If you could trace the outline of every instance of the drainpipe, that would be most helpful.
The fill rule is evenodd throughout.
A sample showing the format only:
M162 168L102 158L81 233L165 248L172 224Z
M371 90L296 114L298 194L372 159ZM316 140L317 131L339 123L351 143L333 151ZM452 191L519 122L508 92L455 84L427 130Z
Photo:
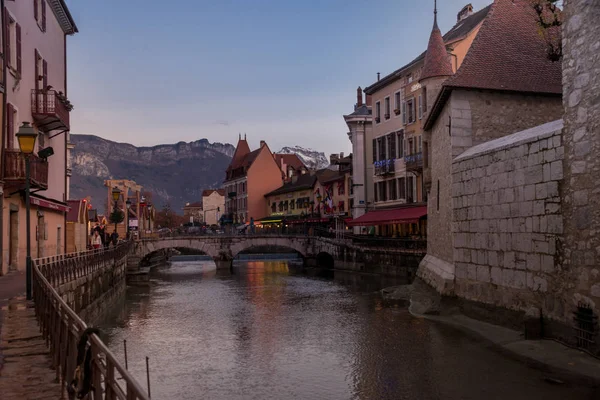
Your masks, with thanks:
M67 143L68 143L67 137L69 133L65 131L64 136L64 150L65 154L64 161L65 174L64 179L64 201L68 206L67 200L68 200L67 196L68 190L67 184L68 180L67 177L68 155ZM67 36L68 35L64 34L64 75L64 89L65 97L68 98L67 83ZM63 247L63 254L66 254L67 246L67 212L64 212ZM70 122L70 116L69 119Z
M2 275L4 258L3 244L4 222L3 220L4 206L3 180L4 174L5 146L3 141L5 136L7 100L6 97L6 88L5 86L2 102L2 127L0 128L0 132L2 137L0 140L1 147L0 166L0 185L2 188L0 195L0 276ZM4 33L4 0L0 0L0 8L1 12L0 21L0 28ZM3 69L4 85L6 86L7 66L5 61L3 63ZM4 34L2 34L3 39L2 44L2 53L6 55L4 43Z

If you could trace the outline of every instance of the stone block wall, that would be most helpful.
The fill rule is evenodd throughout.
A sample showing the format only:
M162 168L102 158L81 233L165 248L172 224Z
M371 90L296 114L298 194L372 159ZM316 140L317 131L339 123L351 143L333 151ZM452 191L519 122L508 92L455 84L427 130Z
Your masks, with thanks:
M596 0L564 0L563 49L563 100L565 113L564 118L565 124L564 135L565 155L564 166L565 178L563 187L564 245L562 264L569 275L564 278L572 283L562 295L565 303L569 305L571 311L581 303L592 307L598 316L600 304L600 106L600 3Z
M564 150L561 140L562 121L556 121L473 147L455 159L452 165L452 200L453 215L452 230L455 273L454 290L456 295L462 298L526 312L535 316L545 303L545 297L561 284L556 262L563 226L561 210L560 187L563 177L563 164Z

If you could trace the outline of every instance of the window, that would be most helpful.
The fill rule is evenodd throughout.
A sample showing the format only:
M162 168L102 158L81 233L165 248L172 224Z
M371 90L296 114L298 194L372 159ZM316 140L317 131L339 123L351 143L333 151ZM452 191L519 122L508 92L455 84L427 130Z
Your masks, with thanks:
M42 58L39 52L35 48L35 53L34 57L35 61L34 86L35 90L41 90L47 88L48 84L48 66L47 61Z
M21 27L10 15L5 8L5 21L7 21L5 29L6 53L6 61L12 72L15 73L20 74L22 70L21 47Z
M406 102L407 114L407 123L410 124L415 122L415 102L414 97Z
M275 213L276 211L276 202L273 202L271 205L271 209L272 213Z
M437 201L437 211L439 211L440 197L440 183L438 179L437 182L437 189L436 193Z
M426 113L427 111L427 89L426 87L422 87L423 105L423 113Z
M402 130L401 132L397 132L398 152L398 157L401 158L404 156L404 133Z
M381 137L377 139L378 141L379 157L379 161L385 160L386 158L386 150L385 146L383 142L384 138L382 137Z
M393 179L389 181L389 188L390 200L396 200L397 198L397 181L394 179Z
M408 75L407 80L408 83L412 83L413 79L412 73L411 75Z
M37 22L40 29L44 32L46 31L46 0L33 0L34 4L34 17Z
M405 199L406 197L406 178L403 177L398 179L399 197L401 199Z
M395 96L395 103L394 107L395 107L394 111L395 115L399 115L400 114L401 106L401 94L400 92L396 92L394 96Z
M413 147L413 139L411 138L409 139L408 140L408 155L410 155L414 154Z
M377 183L374 183L374 201L376 202L380 201L378 199L378 188Z
M373 152L373 163L377 161L377 143L376 139L374 139L372 140Z
M379 182L380 196L380 200L383 201L387 201L387 189L386 191L387 186L387 182Z
M419 95L418 98L418 118L421 119L422 119L423 115L423 110L422 95Z
M375 122L378 123L380 122L381 112L380 101L376 102L376 115Z
M294 210L295 208L295 202L292 200L289 201L289 206L290 210Z
M402 102L402 112L401 110L402 116L402 122L405 126L407 123L406 104L406 103L407 102Z
M422 151L422 138L421 134L418 138L418 153L421 153Z
M396 135L397 134L393 133L388 135L388 150L389 158L391 159L395 159L396 157Z
M7 149L14 149L15 129L15 122L17 119L16 111L11 103L7 103L7 114L6 118L7 124L7 134L5 142Z
M390 117L390 98L388 97L386 97L384 101L385 113L384 117L387 121Z

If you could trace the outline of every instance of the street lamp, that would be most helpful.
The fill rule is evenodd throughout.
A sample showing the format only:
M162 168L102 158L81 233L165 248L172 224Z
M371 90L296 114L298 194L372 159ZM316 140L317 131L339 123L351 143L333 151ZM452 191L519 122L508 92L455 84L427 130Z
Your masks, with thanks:
M131 203L130 199L127 199L126 204L126 239L129 239L129 210L131 206L132 202Z
M37 137L37 134L29 122L23 122L16 134L20 149L25 158L26 170L25 202L26 204L26 295L27 300L32 300L32 274L31 251L31 243L30 212L30 157L34 150Z

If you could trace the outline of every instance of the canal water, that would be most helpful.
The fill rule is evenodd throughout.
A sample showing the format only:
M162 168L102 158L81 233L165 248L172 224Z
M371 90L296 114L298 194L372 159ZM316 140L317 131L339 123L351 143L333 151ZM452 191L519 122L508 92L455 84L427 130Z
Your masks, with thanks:
M269 400L304 399L416 399L472 400L489 399L593 399L590 389L548 383L543 373L499 354L482 342L444 325L411 316L405 308L384 305L376 291L384 286L398 284L373 276L337 273L334 277L310 276L296 270L292 261L245 261L236 263L233 272L214 271L210 262L177 263L153 271L149 287L131 287L99 325L108 338L109 346L119 359L124 359L123 340L127 340L129 368L145 387L145 355L150 358L151 393L153 399Z

